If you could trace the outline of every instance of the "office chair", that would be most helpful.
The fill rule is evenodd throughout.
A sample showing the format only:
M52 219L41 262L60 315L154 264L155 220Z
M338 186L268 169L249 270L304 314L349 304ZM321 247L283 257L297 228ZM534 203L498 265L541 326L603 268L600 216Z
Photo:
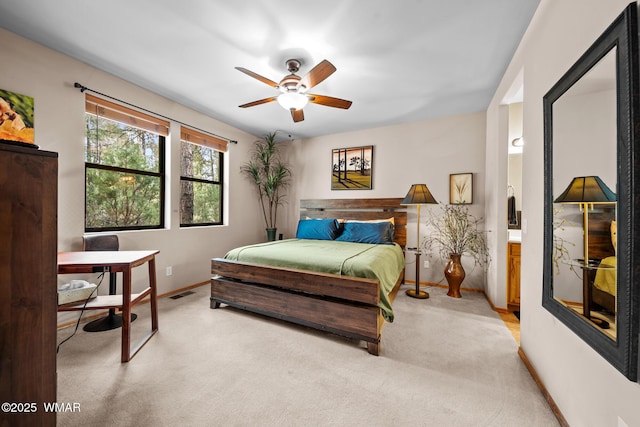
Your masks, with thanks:
M83 236L83 251L119 251L119 241L117 235L92 235L90 236ZM94 320L86 324L83 329L88 332L97 332L115 329L122 326L122 318L120 314L116 314L114 308L111 308L107 316ZM117 274L114 271L109 273L109 295L116 295ZM133 312L130 317L132 322L138 317Z

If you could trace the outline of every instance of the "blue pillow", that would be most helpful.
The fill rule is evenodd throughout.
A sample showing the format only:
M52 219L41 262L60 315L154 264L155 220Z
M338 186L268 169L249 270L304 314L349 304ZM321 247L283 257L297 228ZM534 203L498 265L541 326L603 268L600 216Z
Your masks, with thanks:
M336 219L311 219L307 220L300 220L297 229L296 238L303 239L330 240L334 240L339 234L339 225Z
M381 244L393 244L393 224L390 222L376 222L372 223L368 222L347 222L343 224L343 230L341 235L335 240L340 241L344 241L360 243Z

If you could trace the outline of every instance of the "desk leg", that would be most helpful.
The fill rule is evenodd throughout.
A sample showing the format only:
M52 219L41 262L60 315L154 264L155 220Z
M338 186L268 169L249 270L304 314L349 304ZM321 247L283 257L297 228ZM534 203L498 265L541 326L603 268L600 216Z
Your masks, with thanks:
M155 257L148 261L149 269L149 280L151 291L151 301L150 299L152 322L152 331L154 332L158 330L157 298L156 275L155 258Z
M132 273L131 268L128 268L123 271L123 293L122 316L122 339L121 362L128 362L130 359L130 340L131 318L131 309Z

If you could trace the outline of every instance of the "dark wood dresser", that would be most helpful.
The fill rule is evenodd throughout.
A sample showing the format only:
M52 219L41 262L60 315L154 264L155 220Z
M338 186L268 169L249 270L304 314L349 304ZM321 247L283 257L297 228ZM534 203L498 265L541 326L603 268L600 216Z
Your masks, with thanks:
M43 404L56 401L57 243L57 192L58 154L52 152L0 142L0 403L4 404L0 413L0 426L56 426L56 412L46 412Z

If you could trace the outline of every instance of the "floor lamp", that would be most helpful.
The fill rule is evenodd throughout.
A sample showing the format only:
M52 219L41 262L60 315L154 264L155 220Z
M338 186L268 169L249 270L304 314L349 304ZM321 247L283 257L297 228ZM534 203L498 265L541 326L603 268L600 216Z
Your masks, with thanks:
M575 177L564 192L554 200L554 203L571 204L578 204L583 214L583 259L581 265L583 272L583 314L587 319L591 319L591 298L590 285L587 272L590 268L589 257L589 219L588 212L590 208L592 211L595 204L610 204L616 202L616 196L598 176Z
M416 271L415 284L415 289L410 289L406 291L407 295L414 298L424 299L429 298L429 294L427 292L419 290L420 276L420 257L421 253L420 244L420 206L423 204L437 204L437 202L434 198L425 184L413 184L405 197L401 203L401 205L416 205L417 209L417 221L416 225L417 231L417 236L415 252ZM406 248L410 250L414 248Z

